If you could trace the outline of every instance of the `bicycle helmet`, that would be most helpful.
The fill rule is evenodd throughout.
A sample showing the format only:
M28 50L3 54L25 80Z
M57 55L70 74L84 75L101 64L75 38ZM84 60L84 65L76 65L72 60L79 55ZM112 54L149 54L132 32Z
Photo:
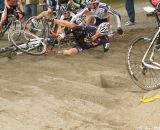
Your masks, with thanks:
M61 10L62 14L67 11L69 11L69 9L67 5L61 5L60 8L60 12Z
M110 24L108 22L104 22L102 23L98 26L97 31L101 32L100 33L100 34L105 35L107 35L110 30Z
M99 3L99 0L86 0L86 4L97 3Z

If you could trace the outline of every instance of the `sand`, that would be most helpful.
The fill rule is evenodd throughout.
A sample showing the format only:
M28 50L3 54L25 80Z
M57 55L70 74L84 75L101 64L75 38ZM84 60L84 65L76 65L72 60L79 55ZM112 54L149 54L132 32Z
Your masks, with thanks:
M7 58L0 58L0 130L160 130L160 101L158 98L156 101L144 104L139 101L141 97L145 95L149 96L159 94L159 89L152 91L145 91L135 85L130 78L127 71L125 59L129 42L137 36L141 34L147 34L156 31L156 23L153 17L146 17L145 13L142 8L146 5L148 5L147 1L140 3L136 3L136 19L137 25L125 28L124 24L127 20L127 16L124 7L118 8L117 9L122 15L122 21L126 36L123 39L116 34L115 41L111 43L111 48L107 53L103 53L102 47L85 51L84 53L73 57L39 56L32 56L24 54L23 55L15 56L11 60ZM3 39L2 44L9 44ZM115 25L113 21L113 29Z

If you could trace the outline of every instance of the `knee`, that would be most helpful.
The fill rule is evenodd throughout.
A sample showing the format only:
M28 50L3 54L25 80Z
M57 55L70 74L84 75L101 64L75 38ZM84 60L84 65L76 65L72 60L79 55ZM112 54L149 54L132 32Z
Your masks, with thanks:
M63 55L73 56L78 54L78 50L76 48L72 48L68 50L63 50Z
M94 22L94 17L90 15L88 16L87 16L86 20L87 24L93 24Z
M50 8L49 7L47 11L49 15L50 14L53 12L53 9Z

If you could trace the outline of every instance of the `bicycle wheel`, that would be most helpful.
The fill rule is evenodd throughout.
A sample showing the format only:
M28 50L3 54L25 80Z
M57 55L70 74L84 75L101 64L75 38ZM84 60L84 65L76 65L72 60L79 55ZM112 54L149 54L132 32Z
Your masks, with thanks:
M39 37L29 32L27 32L23 30L17 30L11 33L10 34L10 38L11 42L16 48L25 53L32 55L41 55L45 53L46 49L46 45L43 41L43 38L39 38Z
M45 19L36 20L36 16L32 16L34 17L29 18L26 23L24 27L24 30L27 31L31 32L32 33L41 38L44 38L45 41L48 37L49 33L49 26L47 21L45 21Z
M8 30L8 39L10 42L10 35L9 37L10 33L11 33L15 31L16 30L21 30L22 28L22 24L20 20L18 20L12 19L12 22Z
M142 59L150 44L151 40L151 39L144 37L139 37L132 41L129 47L127 57L127 68L132 80L134 81L136 85L146 90L151 90L156 89L160 87L160 70L149 68L145 66L142 62ZM156 49L154 55L154 60L156 60L160 59L160 51L159 53ZM153 47L148 54L145 60L146 63L151 64L149 58L153 49Z

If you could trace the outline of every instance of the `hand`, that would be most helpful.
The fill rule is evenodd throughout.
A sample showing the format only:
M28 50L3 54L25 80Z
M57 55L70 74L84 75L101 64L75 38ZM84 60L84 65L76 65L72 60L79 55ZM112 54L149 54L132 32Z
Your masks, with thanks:
M120 27L117 28L117 32L119 35L123 35L124 33L123 29Z
M62 39L63 38L59 35L58 34L57 38L56 38L59 43Z
M65 37L65 33L61 33L63 34L58 34L57 39L58 43L59 42Z
M101 36L101 35L99 31L96 31L96 32L91 38L93 41L97 39L97 38Z

